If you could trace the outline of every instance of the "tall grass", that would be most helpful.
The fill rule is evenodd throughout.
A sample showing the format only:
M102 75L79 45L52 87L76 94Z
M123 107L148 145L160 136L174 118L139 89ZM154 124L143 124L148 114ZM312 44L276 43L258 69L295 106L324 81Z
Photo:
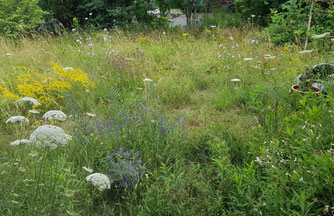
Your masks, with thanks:
M41 73L50 74L52 60L63 67L81 68L97 86L87 91L79 89L64 93L64 102L51 105L53 109L61 109L71 117L64 122L54 122L74 137L67 145L54 150L37 148L33 146L8 146L15 139L28 138L35 125L23 127L6 125L4 121L11 116L26 113L10 99L2 97L0 103L1 130L0 171L0 212L5 215L96 215L100 214L137 215L331 215L334 207L333 153L333 85L327 88L327 94L315 98L312 94L300 95L288 93L298 74L304 72L306 65L311 66L323 62L333 63L333 54L320 51L321 47L312 53L299 54L300 49L294 46L280 47L271 44L267 35L261 31L245 27L228 29L215 28L211 31L187 30L154 31L149 33L113 31L109 32L63 34L60 38L48 35L12 41L0 37L0 66L0 80L8 84L8 89L18 94L11 74L15 66L29 67ZM116 152L121 148L140 152L145 169L139 180L127 188L120 188L112 184L112 189L102 192L98 191L85 181L89 168L95 172L108 173L107 156ZM247 62L244 58L254 58ZM142 81L147 78L154 81Z

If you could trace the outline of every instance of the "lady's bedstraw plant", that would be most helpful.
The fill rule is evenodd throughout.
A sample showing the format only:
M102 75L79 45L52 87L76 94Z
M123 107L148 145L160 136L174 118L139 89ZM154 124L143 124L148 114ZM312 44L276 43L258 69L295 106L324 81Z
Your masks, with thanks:
M146 167L142 165L142 160L140 159L140 155L139 151L135 152L132 150L124 151L122 147L115 153L107 156L107 161L111 164L111 168L109 169L108 176L110 179L110 181L114 183L116 188L128 188L135 183L138 182Z
M53 105L58 103L62 100L64 91L65 93L75 88L83 88L88 89L96 86L93 83L89 81L88 76L79 68L75 69L71 68L63 68L55 63L53 61L51 64L54 70L52 74L46 74L40 73L30 68L22 67L24 66L15 67L17 75L12 83L7 82L7 85L1 84L5 87L0 87L0 96L4 97L8 97L14 99L18 99L22 96L25 97L18 101L18 103L23 103L29 100L32 104L36 106L40 103L43 108L49 108ZM39 102L38 104L30 99L35 97ZM7 90L6 86L13 86L11 90Z

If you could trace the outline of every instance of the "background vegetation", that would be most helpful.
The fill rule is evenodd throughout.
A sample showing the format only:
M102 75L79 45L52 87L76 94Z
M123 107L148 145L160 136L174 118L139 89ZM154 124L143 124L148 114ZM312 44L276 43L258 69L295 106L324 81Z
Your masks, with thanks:
M77 29L53 34L22 34L14 40L7 37L0 37L0 95L0 212L4 215L223 215L332 215L334 211L334 149L334 117L333 82L324 82L326 93L315 96L311 91L304 94L288 93L292 85L296 83L296 76L309 67L325 62L334 64L333 45L330 35L319 39L309 38L309 52L305 52L293 41L296 33L292 33L288 43L280 46L255 20L259 17L242 17L243 13L229 7L224 13L217 13L212 17L204 17L203 24L192 28L169 27L167 20L162 18L156 20L152 17L153 27L114 29L109 28L86 32L79 16L68 16L69 23L63 26ZM27 145L10 146L14 140L28 138L38 125L58 125L74 138L69 143L54 150ZM99 172L115 179L108 190L100 191L84 180L91 172ZM42 115L49 110L63 110L69 118L64 122L42 120ZM14 100L25 96L35 97L43 104L39 107L17 105ZM26 125L5 124L8 117L22 115L28 118L30 123ZM127 169L119 164L136 164L133 180L129 183L130 174L121 173ZM323 8L327 14L333 9ZM31 108L41 113L30 113ZM241 5L247 2L237 1Z

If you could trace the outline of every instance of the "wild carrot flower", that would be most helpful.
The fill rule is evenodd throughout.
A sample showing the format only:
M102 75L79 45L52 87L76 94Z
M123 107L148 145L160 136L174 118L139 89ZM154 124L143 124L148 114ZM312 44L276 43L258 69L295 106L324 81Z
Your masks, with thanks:
M85 166L81 167L86 171L90 173L93 173L93 169L89 168Z
M9 118L6 122L6 124L11 123L24 123L29 124L29 121L26 117L22 116L13 116Z
M106 175L99 173L94 173L86 177L86 181L89 182L90 182L101 191L105 190L106 189L110 189L110 183L111 183L109 179Z
M92 113L88 113L87 111L86 115L90 117L96 117L96 114Z
M66 120L67 116L66 114L59 110L51 110L47 112L41 117L44 119L50 121L55 121L57 120L62 121Z
M152 82L154 80L147 78L146 78L142 81L147 82Z
M10 146L17 146L23 144L29 144L32 142L30 140L24 139L20 139L22 140L17 140L13 142L10 143Z
M72 136L65 134L64 130L61 128L56 126L46 125L42 125L44 126L39 126L30 136L30 141L33 143L38 147L50 147L50 149L55 149L59 145L63 145L67 144L68 141L72 139Z
M27 112L34 114L39 114L40 112L36 110L30 110Z
M26 103L28 103L34 105L34 106L38 106L41 105L36 99L28 97L24 97L20 99L15 102L19 104Z

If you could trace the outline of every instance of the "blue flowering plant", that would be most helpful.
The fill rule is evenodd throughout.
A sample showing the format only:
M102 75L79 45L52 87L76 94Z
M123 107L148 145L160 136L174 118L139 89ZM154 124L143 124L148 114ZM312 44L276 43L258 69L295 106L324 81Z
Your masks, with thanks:
M129 188L137 183L140 179L143 174L146 167L143 164L142 160L141 160L139 151L136 152L132 150L125 151L122 147L115 153L107 156L107 160L111 167L107 174L113 184L117 188Z

